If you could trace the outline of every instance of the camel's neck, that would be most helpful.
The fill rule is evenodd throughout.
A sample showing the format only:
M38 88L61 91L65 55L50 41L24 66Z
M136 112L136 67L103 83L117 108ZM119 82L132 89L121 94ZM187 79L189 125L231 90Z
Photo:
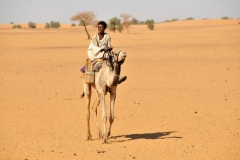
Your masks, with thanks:
M103 64L103 65L100 71L99 72L100 75L99 80L101 79L102 82L102 80L107 82L107 86L109 87L112 86L116 86L118 83L121 70L121 65L120 65L116 63L113 64L113 68L109 67L106 63L105 60Z
M121 69L121 65L120 65L116 63L114 63L114 72L115 76L120 76Z

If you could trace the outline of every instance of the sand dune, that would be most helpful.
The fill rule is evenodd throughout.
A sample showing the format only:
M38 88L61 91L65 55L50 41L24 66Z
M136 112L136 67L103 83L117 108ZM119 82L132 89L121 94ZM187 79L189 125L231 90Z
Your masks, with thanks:
M85 100L80 98L83 89L82 80L82 74L78 71L84 64L87 57L86 52L89 42L82 27L73 28L68 24L64 25L59 29L11 29L11 25L0 25L0 120L0 159L40 159L127 159L200 159L212 159L223 160L240 159L240 126L240 81L240 27L237 20L195 20L156 24L154 31L149 31L145 25L132 26L129 33L114 33L107 31L111 34L114 50L126 50L128 57L122 67L122 75L128 75L127 81L118 86L115 108L115 119L112 129L112 135L107 146L98 140L85 141L86 133ZM91 117L91 126L93 138L98 137L93 117ZM89 27L89 31L92 36L97 29ZM99 107L99 121L101 125L101 107ZM43 28L44 25L37 24L37 28ZM106 102L109 108L109 97Z

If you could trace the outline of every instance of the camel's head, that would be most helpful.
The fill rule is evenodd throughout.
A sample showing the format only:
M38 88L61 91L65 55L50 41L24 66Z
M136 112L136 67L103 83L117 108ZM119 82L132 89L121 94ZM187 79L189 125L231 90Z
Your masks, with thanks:
M122 64L123 64L127 56L126 52L122 51L118 51L113 53L115 63L117 63L121 65Z

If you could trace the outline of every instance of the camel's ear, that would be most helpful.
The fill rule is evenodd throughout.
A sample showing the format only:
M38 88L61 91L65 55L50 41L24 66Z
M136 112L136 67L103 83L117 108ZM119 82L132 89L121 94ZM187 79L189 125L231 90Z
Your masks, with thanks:
M120 50L116 51L115 50L114 54L118 54L122 51Z

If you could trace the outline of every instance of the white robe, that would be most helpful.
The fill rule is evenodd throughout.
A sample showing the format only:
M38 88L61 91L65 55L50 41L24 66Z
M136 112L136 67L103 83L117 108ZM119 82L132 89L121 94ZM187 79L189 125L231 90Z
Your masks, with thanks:
M103 39L101 40L99 40L98 34L95 34L90 42L90 44L88 48L88 57L91 61L97 58L102 58L104 51L100 52L100 50L107 47L111 47L111 37L106 33L105 32Z

